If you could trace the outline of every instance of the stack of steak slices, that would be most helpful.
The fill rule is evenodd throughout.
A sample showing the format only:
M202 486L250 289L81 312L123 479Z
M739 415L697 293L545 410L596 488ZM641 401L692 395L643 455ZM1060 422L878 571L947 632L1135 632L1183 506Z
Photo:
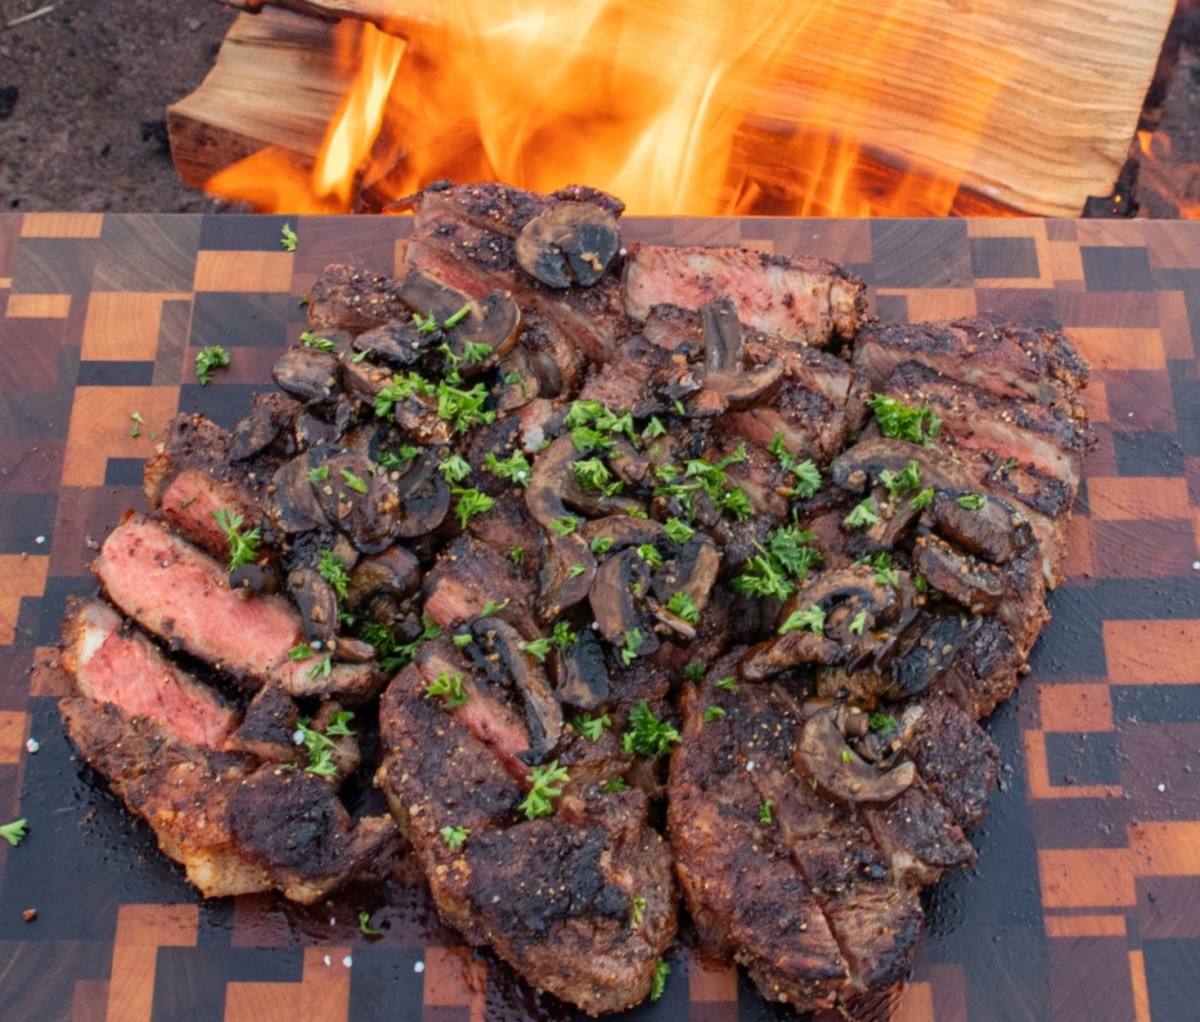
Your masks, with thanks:
M617 199L583 187L543 196L482 184L429 189L410 199L416 226L396 278L332 265L309 293L309 332L275 364L276 393L262 394L232 433L192 415L174 422L145 477L151 515L132 515L111 534L94 566L105 595L73 609L63 635L79 694L62 702L70 735L207 896L272 888L305 902L387 859L398 826L425 873L440 914L472 944L491 947L533 985L594 1014L629 1007L661 989L681 895L705 950L743 963L765 997L804 1009L853 1003L903 977L920 927L919 887L974 860L965 832L982 817L995 775L996 750L976 722L1010 694L1046 615L1043 596L1060 579L1064 526L1090 439L1078 394L1087 371L1060 333L972 323L890 328L867 322L862 283L831 264L723 248L620 245ZM337 782L371 769L394 818L349 819ZM356 732L378 721L379 758L361 765Z

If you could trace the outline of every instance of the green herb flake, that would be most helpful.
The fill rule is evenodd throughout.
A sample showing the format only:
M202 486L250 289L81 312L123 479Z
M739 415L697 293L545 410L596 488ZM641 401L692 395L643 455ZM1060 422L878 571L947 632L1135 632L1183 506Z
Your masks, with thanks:
M849 632L855 635L862 636L868 617L866 610L860 610L855 616L849 626Z
M300 334L299 339L304 346L326 353L333 353L336 349L335 344L327 338L319 337L309 331L305 331Z
M932 487L922 489L915 497L910 499L909 503L909 507L915 510L922 510L930 506L934 498L935 492Z
M531 773L525 778L531 787L526 797L517 808L530 820L550 815L553 811L553 799L562 794L562 788L556 785L570 781L569 773L565 768L559 767L557 759L545 765L531 767Z
M357 493L364 494L368 492L368 487L366 482L347 468L343 468L340 473L349 488Z
M629 717L629 729L622 736L622 751L626 754L635 754L647 757L653 757L669 751L672 744L679 742L681 737L677 729L668 721L657 719L649 708L647 702L643 699L631 709Z
M381 931L373 927L370 923L370 912L364 910L359 912L358 916L358 920L360 931L366 936L377 936L381 935Z
M459 520L461 527L465 529L469 520L476 515L483 513L491 509L495 503L494 498L474 488L452 488L451 493L458 498L455 504L454 511Z
M227 571L231 573L239 567L254 562L257 556L257 548L261 538L261 530L257 527L243 533L240 529L244 521L244 516L225 508L219 508L211 512L229 542L230 554Z
M552 640L548 637L543 637L536 640L528 641L521 641L520 647L534 657L541 663L544 662L552 647Z
M715 705L707 707L703 715L703 721L707 723L723 718L727 715L725 710L722 707Z
M983 508L986 502L984 497L980 494L976 493L962 495L956 499L956 503L963 508L970 510L979 510Z
M759 809L759 818L762 823L767 824L774 823L772 810L774 805L773 800L768 799L761 803Z
M942 421L933 413L928 404L913 408L894 398L880 394L876 394L865 402L874 413L882 433L887 437L927 446L936 435Z
M698 681L702 679L707 671L707 664L702 662L692 662L687 665L683 672L684 679L690 681Z
M871 714L869 720L869 727L871 731L879 732L888 730L897 726L898 722L894 716L877 712Z
M843 520L843 524L850 528L863 528L872 526L879 523L880 519L877 507L873 499L868 497L859 503Z
M445 708L449 709L466 704L469 700L469 696L463 691L463 677L460 673L451 676L448 670L442 670L436 679L426 684L426 698L439 698Z
M688 623L694 625L700 624L701 614L689 593L678 591L672 595L667 604L667 610Z
M455 851L459 850L463 845L470 834L470 829L463 826L444 826L439 832L441 836L450 850Z
M231 361L230 353L224 348L218 345L211 345L203 349L196 355L195 363L197 378L202 386L208 385L211 381L213 372L218 368L228 366Z
M500 479L524 485L530 477L531 467L524 453L518 450L514 452L507 458L502 460L497 458L495 454L490 452L486 455L485 464L488 470L494 475Z
M616 793L627 790L629 786L622 776L616 776L605 782L601 789L602 792L607 794Z
M592 540L590 544L590 549L593 554L602 555L610 550L614 544L614 540L610 537L600 536Z
M348 596L349 575L345 561L330 548L325 548L320 551L317 567L318 572L334 589L339 599L345 601Z
M646 899L641 896L636 896L631 900L630 928L635 929L642 924L644 917L644 912L646 905Z
M283 250L289 252L295 252L297 244L297 236L294 230L291 228L290 223L285 223L281 229L281 234L280 245Z
M310 469L307 475L308 482L317 483L327 481L330 473L328 465L323 465L316 468Z
M14 820L0 826L0 836L12 846L18 846L28 833L27 820L25 817L20 819Z
M652 1002L659 1000L662 996L665 989L666 980L670 970L669 964L665 960L660 960L656 966L649 997Z
M808 630L818 635L824 635L824 627L826 615L823 609L819 605L815 604L805 610L792 612L778 630L778 635L785 635L792 632Z
M572 723L576 730L586 739L591 742L597 741L602 735L604 728L611 727L611 719L607 714L594 718L587 714L582 714L572 718Z

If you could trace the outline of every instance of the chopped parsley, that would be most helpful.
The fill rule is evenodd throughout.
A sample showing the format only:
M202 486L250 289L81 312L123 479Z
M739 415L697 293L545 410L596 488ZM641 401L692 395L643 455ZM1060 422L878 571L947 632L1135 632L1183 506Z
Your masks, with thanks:
M348 595L349 575L347 571L345 562L331 549L327 548L321 550L317 566L318 573L333 587L340 600L345 600Z
M894 398L881 394L876 394L865 402L874 413L882 433L887 437L929 446L932 439L937 433L942 421L932 412L928 404L913 408Z
M533 766L526 779L531 787L526 797L517 808L530 820L549 815L553 812L552 800L562 794L562 788L555 785L568 782L570 778L567 769L559 767L557 759L543 766Z
M470 829L462 826L444 826L439 832L446 844L452 851L456 851L462 847L470 833Z
M472 468L468 461L460 455L452 452L443 460L439 463L438 468L442 473L446 483L452 485L466 479L472 473Z
M636 754L646 757L653 757L668 751L673 743L679 743L681 735L669 721L657 719L647 705L647 701L643 699L631 709L629 717L629 729L622 736L622 751L627 754Z
M27 818L21 818L2 825L0 825L0 837L7 841L9 844L15 847L27 836Z
M231 360L230 353L224 348L218 345L212 345L204 348L196 355L195 362L197 377L201 385L205 386L211 382L213 372L218 368L228 366Z
M518 450L505 459L498 459L495 454L490 452L486 455L485 464L488 470L497 477L504 480L522 484L526 483L530 475L531 467L523 452Z
M281 229L281 234L280 245L283 250L289 252L295 252L297 243L297 236L294 230L291 228L290 223L285 223Z
M448 670L444 670L432 681L426 684L426 698L438 698L442 700L442 705L448 709L463 705L469 701L469 696L463 692L463 677L460 673L451 676Z
M586 491L597 492L606 497L620 493L623 488L623 482L615 477L601 458L593 456L575 461L571 464L572 471L582 488Z
M518 546L514 546L509 549L509 557L513 564L518 567L523 566L525 559L525 552L524 547Z
M343 468L340 473L346 483L347 487L358 493L363 494L368 493L368 487L366 482L347 468Z
M316 468L310 469L307 475L308 481L315 483L327 481L329 477L329 469L328 465L323 465Z
M595 719L586 713L572 718L572 724L581 735L589 741L594 742L600 738L605 727L611 727L611 718L606 714Z
M565 515L560 518L551 520L548 524L548 528L557 535L564 536L574 532L581 523L580 519L570 515Z
M707 671L707 664L698 661L687 664L683 672L684 680L695 681L702 679Z
M849 626L849 632L852 634L862 636L868 617L866 610L860 610L855 616Z
M871 714L869 720L869 726L870 730L875 732L884 731L897 726L897 719L891 715L877 712Z
M637 546L636 550L641 559L647 563L652 570L658 570L663 566L664 562L663 557L652 543L648 543Z
M590 547L591 552L597 555L601 555L609 551L614 546L614 541L611 537L601 536L591 540Z
M475 488L453 488L450 492L458 498L455 504L454 511L459 520L461 527L465 529L469 520L476 515L483 513L491 509L495 503L495 499Z
M644 641L644 637L640 629L635 628L625 633L623 647L619 653L624 666L628 667L637 656L637 652L641 647Z
M731 676L719 679L714 682L714 686L724 691L732 692L736 692L736 679Z
M296 732L297 742L305 747L309 760L304 771L322 777L331 777L336 773L337 767L333 757L338 747L330 736L349 736L355 734L348 726L355 714L351 711L338 711L331 715L331 720L323 733L312 727L312 717L301 718L298 723Z
M674 542L682 545L692 538L696 530L676 517L673 517L664 524L664 530L669 538Z
M689 593L678 591L671 596L666 609L688 623L694 625L698 624L701 619L701 614Z
M546 657L552 648L552 640L548 637L542 637L538 639L530 641L522 641L520 644L521 649L533 656L540 662L544 662Z
M642 924L644 917L644 912L646 905L646 899L641 896L636 896L631 900L630 928L635 929Z
M767 538L768 547L755 543L759 553L747 561L746 570L732 581L732 587L738 592L761 597L773 597L783 602L795 592L797 581L803 580L811 569L822 562L824 556L815 547L808 545L816 538L814 533L800 530L794 526L783 526L773 531Z
M707 723L718 719L723 718L727 715L725 710L721 707L717 705L712 705L705 709L703 716L703 721Z
M572 629L567 621L557 621L553 627L551 637L551 641L560 649L567 649L574 645L578 638L577 633Z
M790 614L778 631L778 635L785 635L797 631L809 630L818 635L824 635L824 627L826 616L825 612L818 604L814 605L802 611L796 611Z
M605 782L601 789L602 793L618 793L622 791L627 790L629 786L622 776L616 776Z
M226 570L231 573L241 566L254 562L257 556L257 548L261 538L261 530L257 527L242 533L240 529L244 521L244 516L225 508L219 508L211 512L228 540L230 549L230 558Z
M370 923L370 913L364 910L359 912L358 919L360 931L366 936L376 936L381 935L381 931L373 927Z
M868 527L878 524L881 520L874 500L868 497L859 503L843 520L843 524L850 528L861 528Z
M930 487L923 489L914 497L909 500L909 507L915 510L921 510L930 506L934 497L934 489Z
M797 456L788 451L785 439L782 433L776 433L766 449L778 458L781 468L795 476L797 480L796 485L788 491L788 495L807 499L813 496L821 486L821 472L810 458L799 462Z
M308 331L305 331L300 334L299 339L303 345L323 352L330 353L334 352L336 348L335 344L327 338L319 337Z
M981 510L985 505L985 499L981 494L975 493L960 496L956 499L956 503L963 508L970 510Z
M771 824L774 822L772 809L774 804L773 800L768 799L761 803L759 809L759 817L760 821L766 824Z
M667 977L670 971L670 965L664 960L660 960L656 966L649 997L652 1002L660 999L665 989L665 985Z
M885 487L893 498L905 492L920 489L920 465L915 459L909 461L906 467L898 473L894 473L889 470L883 470L879 475L879 480Z

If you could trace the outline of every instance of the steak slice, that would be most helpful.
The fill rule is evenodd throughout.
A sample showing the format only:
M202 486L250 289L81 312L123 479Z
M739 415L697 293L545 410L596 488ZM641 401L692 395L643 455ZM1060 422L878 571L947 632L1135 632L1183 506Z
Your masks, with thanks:
M120 616L104 603L93 601L71 611L63 625L64 665L74 678L78 692L94 702L112 704L132 717L148 717L180 742L220 750L237 724L237 712L213 689L170 662L144 634L126 627Z
M113 602L146 630L212 665L252 690L274 677L291 696L337 695L345 700L363 700L378 690L380 676L376 664L332 664L328 673L314 669L312 660L292 661L288 652L304 638L300 618L294 607L282 598L231 589L224 567L153 520L134 513L109 535L92 567Z
M470 707L482 694L464 678L465 705L451 707L428 695L429 674L446 662L454 667L450 643L442 642L395 677L381 700L380 720L385 759L376 777L402 830L412 842L441 915L473 945L490 945L532 984L592 1014L632 1007L649 993L658 961L676 932L675 901L669 848L647 824L647 797L638 790L603 795L595 785L565 793L551 816L527 821L517 812L523 790L511 773L512 759L491 743L479 717L487 708ZM465 841L451 844L452 828L465 828Z
M545 196L498 184L470 184L441 189L426 189L408 202L415 212L415 226L407 248L405 262L450 287L478 297L495 288L511 294L525 314L554 325L594 362L604 363L628 333L621 286L616 274L608 271L589 287L550 288L528 274L517 262L517 239L525 225L562 201L588 203L609 214L620 213L621 204L603 193L588 189L571 189Z
M104 776L131 811L148 821L164 854L183 865L189 879L207 898L276 890L302 904L312 904L349 880L372 869L396 835L395 823L388 817L367 818L354 825L331 784L303 771L285 772L241 754L218 752L183 742L149 716L131 717L115 705L75 696L59 702L68 733L86 762ZM137 679L140 685L154 684L153 674Z
M865 288L861 281L838 266L820 259L775 255L733 247L667 246L630 243L624 273L626 311L637 321L645 321L655 305L666 304L694 310L719 299L731 299L744 326L790 341L824 348L836 337L850 340L866 319Z

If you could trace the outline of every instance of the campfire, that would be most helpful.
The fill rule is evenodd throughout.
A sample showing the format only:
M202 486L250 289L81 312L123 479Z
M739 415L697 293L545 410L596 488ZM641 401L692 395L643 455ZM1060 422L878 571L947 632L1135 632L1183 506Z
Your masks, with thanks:
M1061 0L1019 7L1006 0L828 0L786 5L710 0L581 0L569 5L544 0L294 0L246 0L262 11L239 16L205 85L169 110L172 150L185 182L265 212L379 211L436 180L498 180L542 192L583 181L622 195L634 215L942 216L951 214L1079 216L1092 196L1112 196L1122 175L1175 0Z

